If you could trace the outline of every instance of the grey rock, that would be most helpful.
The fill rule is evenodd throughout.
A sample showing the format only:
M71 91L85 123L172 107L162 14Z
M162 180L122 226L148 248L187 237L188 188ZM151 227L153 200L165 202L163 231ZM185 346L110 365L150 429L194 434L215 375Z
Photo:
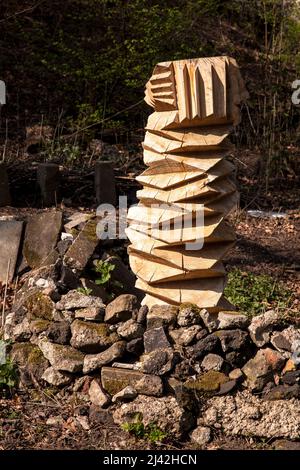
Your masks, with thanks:
M112 397L112 402L115 403L126 402L135 399L137 396L138 395L136 390L131 386L128 386L116 394Z
M93 307L83 308L75 311L75 318L78 319L82 319L86 321L103 322L104 320L105 308L104 304L103 307Z
M80 372L82 371L84 356L82 353L76 350L69 346L65 346L52 343L45 339L41 339L38 344L44 356L47 358L54 369L60 371L74 373Z
M194 391L187 388L180 382L175 380L171 377L168 381L168 385L171 390L175 395L176 400L180 407L196 414L198 414L198 403Z
M280 332L274 332L272 335L271 339L271 343L278 351L282 352L286 351L291 352L293 352L293 345L296 341L300 342L300 329L296 328L296 327L291 325L287 328L283 330Z
M61 321L57 322L52 322L47 330L46 335L52 342L60 344L65 345L69 343L71 337L71 333L70 324L68 321Z
M48 360L44 357L42 352L37 346L27 342L22 343L14 343L10 352L10 356L13 362L18 365L18 369L20 376L20 381L22 385L27 386L36 386L41 383L43 373L49 366Z
M231 351L227 353L226 353L225 357L226 363L227 363L233 368L242 368L251 357L253 354L251 353L251 349L246 348L246 349L239 351Z
M60 301L56 303L56 308L60 310L73 310L78 309L97 308L104 311L105 307L100 297L89 296L82 293L76 290L70 290L69 292L61 297Z
M148 312L149 311L148 306L144 305L139 309L137 316L137 322L143 325L146 325L147 320L147 316Z
M242 329L246 329L249 325L250 321L248 317L245 315L240 313L232 312L219 312L218 317L219 324L218 325L218 329L236 329L234 328Z
M213 313L209 312L205 309L203 309L200 311L200 315L202 319L204 324L209 331L210 333L218 329L219 325L218 313Z
M117 367L118 369L122 369L133 370L134 368L134 364L131 362L114 362L112 365L112 367Z
M119 323L117 322L125 321L129 320L132 316L133 310L137 308L138 302L136 296L129 294L124 294L119 296L107 305L105 313L105 322L112 324Z
M64 256L68 249L71 245L72 244L72 240L70 239L64 239L66 240L61 240L57 243L57 247L56 247L59 254L62 258Z
M264 394L263 399L266 400L279 400L295 398L300 398L300 387L297 383L293 385L279 385L274 387L266 393Z
M176 360L173 350L169 348L170 349L158 349L151 352L147 354L145 354L140 358L140 362L135 365L136 369L141 371L147 374L160 375L158 376L164 375L172 370L175 364Z
M108 367L102 367L101 372L101 379L103 388L111 395L113 396L124 388L129 385L136 389L138 393L145 395L151 395L158 396L162 394L163 386L161 378L153 375L145 375L138 371Z
M72 323L75 318L75 313L72 311L68 310L64 311L60 311L56 310L53 315L53 321L57 322L66 321L70 324Z
M157 349L165 349L170 347L170 344L168 340L163 327L160 327L156 328L152 328L147 330L144 334L144 349L146 353L152 352L153 351Z
M72 337L70 342L73 347L79 349L84 352L93 354L100 352L109 347L113 344L119 340L118 334L109 332L109 326L104 323L95 323L87 322L79 320L75 320L71 326Z
M235 389L237 384L236 380L229 380L229 381L222 384L220 386L219 391L215 394L218 395L225 395L229 393Z
M195 339L198 341L204 338L208 335L208 330L206 328L202 328L196 335Z
M177 379L180 380L185 380L196 373L195 369L192 367L189 360L186 359L176 364L175 368L172 375Z
M0 282L5 285L6 281L7 277L9 284L13 279L19 250L23 227L23 222L14 220L1 220L0 223Z
M49 321L53 320L55 311L55 305L53 301L46 295L37 289L31 289L24 297L22 303L22 307L27 313L27 317L30 321L38 319L48 320Z
M252 320L250 326L248 327L252 341L259 347L266 345L270 340L271 334L274 329L282 324L282 316L274 311L271 310L261 315L255 316Z
M203 339L198 341L195 345L187 347L186 351L189 357L190 357L194 360L198 360L203 358L206 354L213 352L217 352L221 349L220 346L220 342L219 337L213 334L210 334Z
M26 227L23 249L23 254L28 264L32 268L36 268L44 265L48 257L48 265L52 264L49 256L54 249L59 238L62 224L62 212L54 210L32 215L29 218Z
M89 396L91 403L102 408L109 405L111 400L109 396L103 390L100 383L95 379L91 381L91 384L89 390Z
M75 212L75 213L68 215L67 221L64 225L66 232L70 233L71 230L76 227L88 221L93 215L89 213L79 212Z
M148 375L144 374L139 380L137 380L134 386L135 389L139 394L151 396L155 396L159 397L163 395L163 383L160 377L153 375Z
M127 342L126 348L127 352L137 357L138 357L144 352L144 348L143 339L144 338L140 337Z
M10 338L11 340L19 342L28 341L30 338L32 334L31 325L27 317L26 317L21 321L23 322L19 323L15 326L13 328Z
M118 335L128 341L130 341L137 338L142 337L144 332L144 328L143 326L132 319L129 319L118 327L117 330Z
M241 369L237 368L233 370L229 373L229 378L238 382L242 382L244 378L244 375Z
M126 422L131 422L138 413L142 417L142 421L145 427L152 423L154 423L164 432L176 438L180 438L184 433L189 431L195 425L195 417L189 412L181 408L174 397L150 398L147 396L139 395L133 402L127 403L122 405L114 411L113 416L114 422L119 425L120 425Z
M178 308L173 306L165 305L153 305L147 315L147 329L162 327L163 326L167 327L171 327L175 325L177 317Z
M234 396L229 395L218 397L213 397L206 402L206 410L203 414L203 424L209 426L221 426L223 433L227 436L250 436L266 438L278 438L282 437L290 439L299 439L300 401L296 399L289 400L267 401L262 400L248 391L239 392Z
M248 339L249 337L247 332L237 329L235 330L220 330L214 333L219 337L221 343L222 349L225 353L232 351L238 351L246 347L248 343Z
M74 383L73 390L75 392L84 392L82 393L88 392L88 390L92 380L92 378L88 376L82 376L78 378L77 378Z
M196 444L201 447L203 447L210 442L212 436L211 435L211 431L209 427L199 426L193 430L190 435L190 439L192 443Z
M272 372L279 372L282 367L283 367L285 360L281 354L276 351L267 348L265 349L261 349L256 353L255 357L249 360L242 369L242 370L246 377L246 386L252 391L261 391L263 388L269 381L272 377Z
M200 324L203 322L202 321L199 308L195 306L182 304L179 309L177 320L178 325L184 327L191 326L196 324Z
M183 327L175 330L171 330L170 333L171 338L172 338L175 343L181 346L187 346L193 342L197 335L201 330L201 326L199 325L193 325L189 327Z
M113 362L112 367L121 368L129 370L133 370L134 368L134 364L132 363L117 362Z
M118 341L112 345L107 349L99 354L91 355L86 355L84 359L83 369L83 373L86 374L98 369L105 365L107 365L123 356L126 348L126 341Z
M281 378L282 382L289 385L293 385L299 383L300 383L300 370L296 370L292 371L289 371L284 374Z
M73 379L71 375L66 373L60 372L52 367L48 367L44 372L41 378L47 382L51 385L59 387L68 385L72 382L72 378Z
M51 324L51 322L47 320L39 319L35 319L37 320L33 320L29 323L29 327L32 334L34 334L38 335L43 332L46 332Z
M205 356L201 363L201 367L206 371L211 370L221 371L222 367L224 363L224 359L220 356L216 354L209 353L209 354Z
M97 225L95 220L89 220L85 225L76 238L66 253L64 257L64 263L68 265L70 268L75 269L79 273L83 271L94 252L99 243L96 232L96 225Z

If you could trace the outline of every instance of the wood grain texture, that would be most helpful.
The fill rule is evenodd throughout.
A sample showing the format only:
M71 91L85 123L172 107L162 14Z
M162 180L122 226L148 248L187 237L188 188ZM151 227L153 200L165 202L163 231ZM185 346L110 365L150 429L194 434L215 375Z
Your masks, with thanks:
M233 230L225 219L228 214L237 204L238 196L232 175L234 167L226 158L234 148L227 138L234 128L240 121L240 104L248 95L235 60L227 56L159 63L154 69L153 74L146 86L145 100L154 110L148 120L143 144L146 169L137 179L144 187L137 193L140 203L129 209L127 235L131 242L128 250L131 268L137 277L136 286L146 293L143 303L148 305L165 304L179 305L187 301L213 312L232 308L223 296L225 281L225 271L221 260L234 244L235 235Z

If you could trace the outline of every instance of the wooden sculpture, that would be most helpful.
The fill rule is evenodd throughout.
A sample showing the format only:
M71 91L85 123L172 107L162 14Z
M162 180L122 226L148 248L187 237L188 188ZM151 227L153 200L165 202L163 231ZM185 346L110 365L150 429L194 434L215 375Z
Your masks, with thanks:
M155 109L148 119L144 144L144 162L148 167L137 179L144 187L138 192L139 204L129 209L128 214L129 225L127 235L131 242L129 249L130 266L137 277L136 287L147 293L143 303L149 306L156 304L168 304L179 305L187 302L195 304L212 312L230 308L230 304L224 299L225 272L221 260L234 243L235 235L233 230L224 219L237 202L238 195L232 179L233 165L225 159L233 147L226 138L240 119L239 105L247 95L236 61L228 57L214 57L161 63L156 66L146 88L145 101ZM203 232L204 243L202 248L195 250L186 245L196 240L198 232ZM175 222L183 217L191 218L193 227L182 227ZM204 214L204 227L197 227L196 215L201 210ZM164 223L169 229L161 229Z

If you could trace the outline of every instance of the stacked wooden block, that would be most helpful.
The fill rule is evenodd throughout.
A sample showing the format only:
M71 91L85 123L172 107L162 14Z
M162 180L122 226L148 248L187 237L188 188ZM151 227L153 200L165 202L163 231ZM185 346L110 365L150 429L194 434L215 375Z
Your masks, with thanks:
M143 302L149 306L162 303L178 305L189 302L213 312L231 308L223 296L225 273L221 260L232 246L235 239L234 231L225 220L226 215L236 206L238 195L232 179L233 165L225 159L234 149L228 140L229 134L240 119L240 103L247 95L237 64L233 59L226 57L214 57L161 63L156 66L152 76L146 87L146 102L155 109L148 119L144 144L144 161L148 168L137 178L144 188L138 192L139 204L130 208L128 214L129 226L127 234L131 242L129 249L131 267L137 277L136 286L147 294ZM204 244L199 243L203 237Z

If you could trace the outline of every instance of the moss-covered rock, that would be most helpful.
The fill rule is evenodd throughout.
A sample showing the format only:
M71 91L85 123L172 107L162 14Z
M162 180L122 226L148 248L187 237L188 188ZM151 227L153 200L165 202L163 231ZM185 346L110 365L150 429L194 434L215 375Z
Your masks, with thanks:
M190 379L184 384L186 388L193 390L202 394L212 394L218 391L221 385L231 380L224 374L217 371L211 370L199 376L194 380Z
M82 353L71 347L52 343L46 339L39 340L39 346L44 356L47 358L54 369L60 371L65 372L76 373L82 371L84 356Z
M129 385L135 388L138 393L151 396L161 396L163 392L163 383L161 378L157 376L145 374L141 372L137 371L111 367L102 367L101 372L101 380L103 388L112 396L124 389Z
M49 362L44 356L42 352L39 347L30 343L16 343L12 346L10 354L11 358L17 365L20 372L20 382L25 386L35 386L41 382L42 376L44 372L49 366Z
M30 331L33 333L38 334L44 331L46 331L51 323L50 321L42 319L37 319L30 322Z
M80 273L85 267L92 255L100 240L97 238L96 229L97 224L96 220L89 220L85 225L83 229L76 238L73 243L68 250L64 258L66 264L73 269L75 269Z
M196 324L200 324L202 323L201 314L200 316L201 309L199 309L199 307L194 304L190 303L184 303L180 305L177 319L178 325L184 327L191 326Z
M79 320L75 320L71 326L72 336L71 341L71 345L75 348L88 353L95 353L100 352L106 349L119 340L119 336L115 332L111 332L108 325L104 323L95 323L87 322Z
M23 307L27 310L27 318L30 320L43 319L48 321L52 321L55 310L55 305L53 301L46 295L39 291L34 290L33 293L27 296L23 303Z

